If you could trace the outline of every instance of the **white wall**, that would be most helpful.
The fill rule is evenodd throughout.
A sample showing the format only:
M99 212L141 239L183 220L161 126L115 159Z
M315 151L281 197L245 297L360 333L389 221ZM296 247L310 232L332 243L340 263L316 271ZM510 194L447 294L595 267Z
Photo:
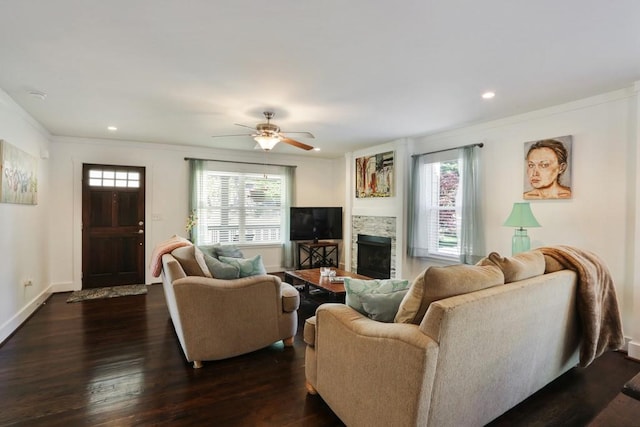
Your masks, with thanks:
M46 159L49 148L49 134L19 107L4 91L0 90L0 139L4 140L38 159L38 205L0 204L0 342L4 341L38 306L48 296L49 280L49 253L50 243L47 238L48 216L50 201L48 173L51 162ZM24 281L31 280L32 286L24 287Z
M349 244L352 240L351 216L380 216L396 218L396 260L398 260L396 267L396 277L406 277L403 267L403 263L405 248L404 230L405 214L405 191L406 187L404 174L407 169L407 139L400 139L391 142L345 154L345 221L344 250L344 263L347 270L351 270L351 245ZM390 151L394 151L394 173L391 197L375 198L355 198L355 159L365 156L369 156Z
M396 162L397 174L407 177L411 154L427 152L480 142L485 144L481 151L482 183L487 252L496 251L503 255L510 255L513 229L502 226L514 202L522 201L524 164L524 142L558 136L573 135L572 176L572 200L531 201L532 210L542 227L528 230L534 247L558 244L572 245L592 251L601 256L610 268L621 305L625 335L634 339L629 349L637 352L635 358L640 358L640 231L640 215L635 203L640 194L640 179L637 173L640 169L638 109L640 102L634 87L505 119L465 127L435 135L406 139L405 162ZM401 211L394 205L401 200L368 200L373 206L367 206L350 196L353 212L368 211ZM403 249L403 278L413 279L430 264L407 256ZM381 152L383 145L367 150L371 152ZM406 199L402 215L406 218Z
M56 202L51 210L52 222L57 225L50 230L51 241L56 243L56 249L52 253L51 279L55 291L81 289L81 180L83 163L98 163L118 165L142 166L146 168L146 265L148 265L153 246L175 234L185 236L184 228L188 212L188 164L185 157L296 165L296 206L341 205L343 184L339 179L343 176L341 159L333 160L310 156L279 155L273 152L266 155L260 152L250 153L170 145L63 137L54 137L51 150L51 182L56 191ZM246 257L261 253L266 267L269 272L282 270L281 247L272 246L258 248L242 247ZM146 283L158 282L159 278L153 278L147 270Z

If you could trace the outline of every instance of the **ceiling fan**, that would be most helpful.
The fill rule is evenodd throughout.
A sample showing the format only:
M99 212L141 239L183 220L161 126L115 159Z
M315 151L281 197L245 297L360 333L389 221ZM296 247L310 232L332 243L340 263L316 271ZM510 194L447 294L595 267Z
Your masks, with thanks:
M313 134L309 132L282 132L280 127L270 122L270 120L276 115L271 111L265 111L263 113L266 119L266 123L259 123L254 127L236 123L235 125L244 127L255 130L254 132L249 134L217 135L213 136L214 137L252 136L254 139L264 151L269 151L274 148L277 143L281 142L306 150L312 150L314 147L290 138L285 134L301 134L310 138L315 138Z

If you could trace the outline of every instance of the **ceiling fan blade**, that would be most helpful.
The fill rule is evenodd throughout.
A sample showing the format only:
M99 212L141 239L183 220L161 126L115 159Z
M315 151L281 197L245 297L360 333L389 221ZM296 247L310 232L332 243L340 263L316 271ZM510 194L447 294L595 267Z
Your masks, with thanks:
M253 134L230 134L226 135L215 135L211 136L212 138L229 137L246 136L253 136Z
M283 131L280 133L287 134L301 134L309 138L315 139L315 137L312 133L308 132L287 132Z
M282 137L281 142L306 150L312 150L314 147L311 146L292 139L287 137Z
M256 130L256 127L254 126L250 126L242 124L236 123L233 124L235 125L247 128L254 130Z

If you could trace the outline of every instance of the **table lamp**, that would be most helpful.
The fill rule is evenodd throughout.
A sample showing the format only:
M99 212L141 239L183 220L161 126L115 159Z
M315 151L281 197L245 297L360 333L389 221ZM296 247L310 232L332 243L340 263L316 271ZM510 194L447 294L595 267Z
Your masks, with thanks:
M504 223L504 226L516 227L514 235L512 239L512 255L530 250L530 239L525 228L523 227L540 227L540 225L532 213L529 202L521 202L519 203L514 203L512 211L510 215Z

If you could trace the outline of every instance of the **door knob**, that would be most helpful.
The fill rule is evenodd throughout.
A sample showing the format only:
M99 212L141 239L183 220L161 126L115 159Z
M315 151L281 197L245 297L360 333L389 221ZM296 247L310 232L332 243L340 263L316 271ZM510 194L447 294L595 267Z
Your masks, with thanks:
M138 234L143 234L144 232L144 230L140 229L139 231L138 229Z
M139 221L138 225L139 223L139 227L140 226L144 225L144 222L143 221Z

